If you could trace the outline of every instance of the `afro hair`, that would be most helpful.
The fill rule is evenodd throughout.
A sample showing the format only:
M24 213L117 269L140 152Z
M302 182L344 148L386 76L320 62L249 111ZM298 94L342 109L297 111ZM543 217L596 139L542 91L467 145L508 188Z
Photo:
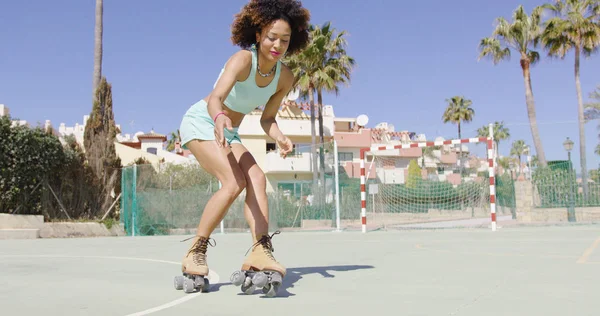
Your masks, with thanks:
M284 19L289 23L292 30L291 38L287 51L288 55L292 55L306 47L309 41L309 26L310 14L308 10L302 7L301 1L296 0L252 0L244 6L240 12L236 14L231 30L232 34L231 39L234 44L246 49L256 43L256 33L262 30L273 22L279 19Z

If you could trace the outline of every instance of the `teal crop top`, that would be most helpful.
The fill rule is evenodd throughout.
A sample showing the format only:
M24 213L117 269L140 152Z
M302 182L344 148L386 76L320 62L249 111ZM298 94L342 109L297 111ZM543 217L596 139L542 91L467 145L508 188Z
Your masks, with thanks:
M273 79L267 87L259 87L256 82L257 54L256 48L253 45L250 50L252 53L252 64L250 73L248 77L245 81L239 81L233 86L224 103L228 107L232 110L245 114L247 114L258 107L266 104L272 95L277 91L278 81L280 76L281 62L277 62L276 70ZM221 77L224 71L223 67L218 77L217 82ZM214 86L216 86L216 81Z

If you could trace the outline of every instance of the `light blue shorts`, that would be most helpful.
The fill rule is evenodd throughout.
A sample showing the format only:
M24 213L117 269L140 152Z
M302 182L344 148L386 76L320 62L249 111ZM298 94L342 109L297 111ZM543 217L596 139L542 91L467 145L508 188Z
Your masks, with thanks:
M207 101L201 100L191 106L184 115L180 127L181 143L183 149L188 149L186 145L190 141L195 139L204 140L215 140L214 131L215 125L207 109ZM224 127L224 133L226 140L229 145L233 143L242 143L239 136L237 127L233 127L233 132Z

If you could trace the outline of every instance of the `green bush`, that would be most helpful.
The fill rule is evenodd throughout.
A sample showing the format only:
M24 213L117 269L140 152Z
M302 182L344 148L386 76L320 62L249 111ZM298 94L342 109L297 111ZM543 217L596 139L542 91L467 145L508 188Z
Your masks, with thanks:
M64 219L68 216L72 219L84 219L97 217L103 211L98 206L99 194L97 188L97 181L87 164L83 152L73 137L66 137L64 146L51 130L46 130L40 127L12 126L12 119L8 116L2 116L0 120L0 212L5 213L44 215L47 220Z
M66 161L62 146L57 138L39 127L31 128L24 126L13 126L10 117L4 115L0 120L0 212L12 212L20 206L20 210L40 214L39 194L45 188L40 184L50 178L57 177Z
M420 184L422 180L422 176L421 169L418 165L416 160L411 160L408 167L408 172L407 187L410 188L414 188Z

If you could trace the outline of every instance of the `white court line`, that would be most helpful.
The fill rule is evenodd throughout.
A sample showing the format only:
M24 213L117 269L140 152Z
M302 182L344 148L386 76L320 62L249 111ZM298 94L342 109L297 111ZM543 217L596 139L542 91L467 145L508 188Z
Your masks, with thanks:
M198 296L204 294L200 292L197 293L191 294L190 294L178 299L162 305L155 307L142 311L136 313L125 315L128 316L138 316L147 315L156 312L178 305L194 298Z
M108 259L131 260L153 262L171 264L180 265L182 262L178 262L162 260L145 258L131 257L104 256L85 256L63 255L0 255L0 257L35 257L58 258L73 258L75 259L80 258L82 259L87 258ZM215 284L219 282L220 279L218 274L214 270L209 270L209 273L207 277L210 280L211 284Z
M181 264L178 262L169 261L154 259L141 258L131 257L126 257L104 256L85 256L63 255L0 255L0 257L25 257L60 258L67 258L82 259L86 258L105 259L114 259L129 260L133 260L153 262L172 264Z
M590 255L593 253L594 249L598 247L599 244L600 246L600 238L599 236L590 247L586 249L582 256L577 260L577 263L586 263Z
M130 257L97 256L84 256L62 255L0 255L0 257L25 257L60 258L65 258L82 259L86 258L107 259L130 260L144 261L180 265L181 262L170 261L154 259ZM190 294L183 297L167 303L148 309L138 312L126 315L127 316L139 316L146 315L172 307L181 304L202 294L201 292ZM214 270L209 270L208 278L211 284L217 284L220 279L218 274Z

